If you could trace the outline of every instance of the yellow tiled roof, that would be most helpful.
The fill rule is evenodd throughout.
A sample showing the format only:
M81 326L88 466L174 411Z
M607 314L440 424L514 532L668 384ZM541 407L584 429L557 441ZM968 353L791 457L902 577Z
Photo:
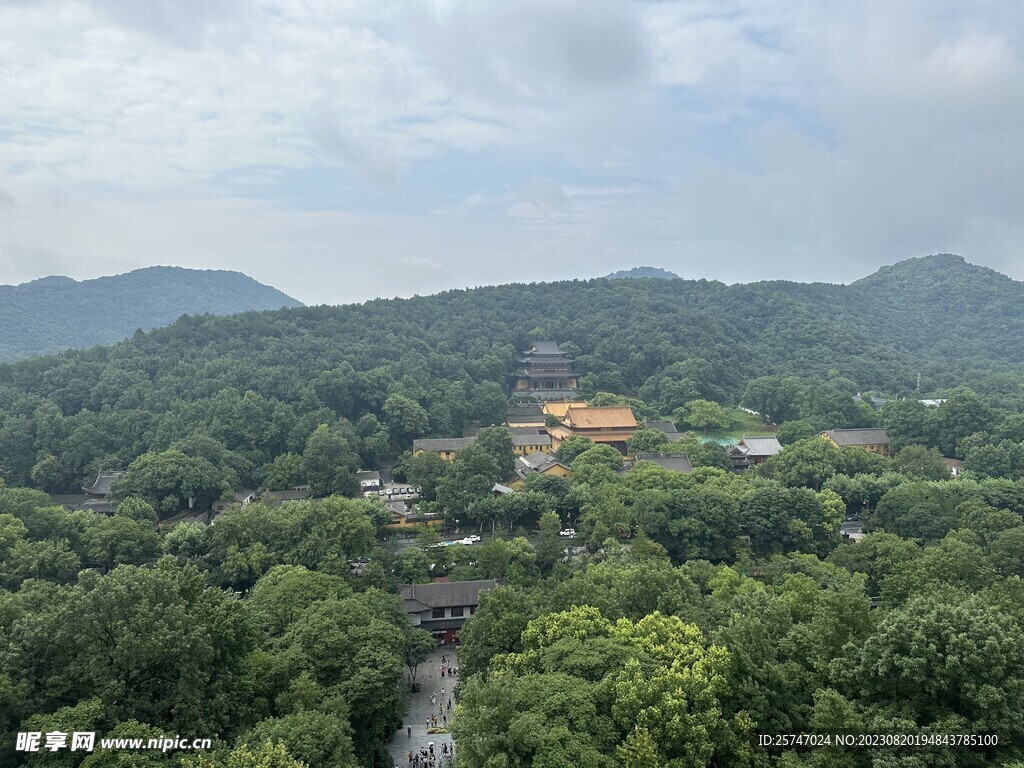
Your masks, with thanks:
M567 411L571 407L575 409L582 409L587 407L586 401L562 401L548 401L543 404L543 413L556 416L560 419L564 419Z
M565 422L575 428L602 428L635 429L638 425L629 406L610 406L608 407L590 407L579 409L571 406L566 413Z

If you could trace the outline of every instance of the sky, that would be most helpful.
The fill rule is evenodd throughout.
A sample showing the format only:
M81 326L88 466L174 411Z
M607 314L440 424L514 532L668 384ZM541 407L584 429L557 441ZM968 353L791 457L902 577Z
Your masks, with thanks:
M335 304L487 284L592 277L639 265L659 266L685 277L741 282L771 279L848 282L901 259L948 251L1022 280L1024 271L1024 5L1017 0L714 0L401 0L2 0L0 18L0 283L15 284L54 273L85 279L157 264L242 271L308 304Z

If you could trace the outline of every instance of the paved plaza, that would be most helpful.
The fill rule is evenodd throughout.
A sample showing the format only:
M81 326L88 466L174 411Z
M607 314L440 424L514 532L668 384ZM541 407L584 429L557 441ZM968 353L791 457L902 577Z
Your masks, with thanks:
M410 695L410 706L402 727L396 732L388 746L394 762L400 768L409 768L408 755L410 751L417 753L430 742L434 742L435 767L448 765L442 760L442 743L451 749L452 739L449 733L429 733L427 723L430 716L437 715L437 730L446 731L442 714L450 718L455 706L453 690L457 678L441 677L441 660L443 655L447 660L449 666L458 666L457 654L453 645L436 649L417 670L417 681L420 685L420 690ZM410 725L412 730L411 738L406 731ZM447 709L449 698L452 703L452 710ZM410 679L406 671L406 683Z

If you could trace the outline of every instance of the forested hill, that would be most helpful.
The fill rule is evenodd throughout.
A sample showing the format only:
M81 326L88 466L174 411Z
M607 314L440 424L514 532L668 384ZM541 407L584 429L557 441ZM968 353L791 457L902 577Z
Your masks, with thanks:
M874 274L852 284L848 291L856 298L854 305L867 309L860 314L875 317L881 326L901 324L900 346L909 351L919 351L932 357L954 359L970 354L982 359L1024 361L1024 284L990 269L966 263L961 256L943 254L929 257L907 260L881 269Z
M906 361L924 370L950 366L957 376L965 366L989 369L1024 363L1024 284L986 267L969 264L960 255L940 254L897 262L849 285L776 281L732 286L737 295L746 295L754 303L774 294L820 313L860 337L882 345Z
M557 338L575 357L583 395L606 392L636 395L666 412L696 397L736 405L751 379L777 373L796 373L813 397L849 402L850 392L877 390L896 396L913 395L918 373L922 374L921 396L942 396L943 390L967 385L999 407L1024 410L1024 305L1021 283L946 256L906 261L850 286L778 282L728 286L718 282L678 280L596 280L507 285L337 307L306 307L219 317L194 315L114 345L0 365L0 474L9 485L34 483L51 488L74 487L101 468L124 467L143 452L163 450L202 435L238 457L240 478L285 452L301 454L317 424L333 424L360 452L363 465L374 466L377 456L406 449L414 437L458 435L469 421L496 423L507 413L508 379L530 339ZM822 405L821 428L841 426Z
M300 302L241 273L215 270L196 270L173 267L151 267L119 275L78 282L68 277L51 276L16 286L0 286L0 360L9 361L74 348L113 343L130 335L139 328L146 330L170 324L184 314L231 314L239 312L301 306Z

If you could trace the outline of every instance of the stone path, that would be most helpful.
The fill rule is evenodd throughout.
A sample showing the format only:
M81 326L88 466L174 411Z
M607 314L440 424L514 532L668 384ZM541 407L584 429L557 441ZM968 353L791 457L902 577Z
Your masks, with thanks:
M394 762L400 768L408 768L408 751L417 752L421 746L434 742L434 755L440 757L442 744L453 744L450 733L428 733L427 717L432 714L438 714L438 728L444 730L439 706L444 705L444 713L450 717L454 709L455 703L452 693L457 678L451 679L447 675L442 679L440 675L441 657L445 656L450 664L458 667L457 653L453 647L447 646L432 652L426 661L418 667L417 674L420 690L410 696L410 706L403 725L393 736L388 746ZM447 701L452 698L452 710L447 710ZM407 736L407 726L412 726L412 737ZM436 703L431 703L432 693Z

